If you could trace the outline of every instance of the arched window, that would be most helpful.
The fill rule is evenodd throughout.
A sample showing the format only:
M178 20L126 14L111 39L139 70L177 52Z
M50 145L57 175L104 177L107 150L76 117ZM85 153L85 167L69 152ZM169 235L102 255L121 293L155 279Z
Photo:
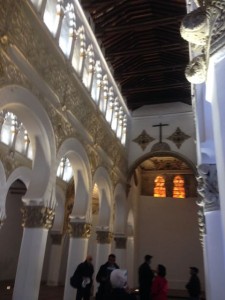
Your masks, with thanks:
M55 36L58 29L59 22L61 13L62 13L61 9L61 1L59 0L47 0L43 18L44 22L48 28L51 33Z
M84 64L84 66L82 80L87 89L90 90L91 85L92 83L94 68L94 54L93 47L94 46L90 45L87 50L85 59Z
M123 117L122 126L122 131L121 142L124 146L126 142L127 130L127 117L125 114Z
M74 6L72 3L64 1L62 10L63 16L62 23L60 31L59 40L59 45L62 50L67 57L69 57L71 49L73 39L75 35L75 29L76 25L75 18Z
M182 176L178 175L174 177L173 182L173 198L185 198L186 194L185 195L184 179Z
M116 98L114 104L113 109L113 113L112 118L111 127L113 131L116 131L118 122L119 111L120 107L118 98Z
M116 134L119 139L121 139L122 134L123 120L124 114L122 106L121 106L119 110L118 117L118 123L117 127Z
M157 176L154 181L154 197L166 197L166 195L165 180L163 176Z
M63 157L61 160L57 170L57 177L61 178L64 181L69 182L73 175L73 170L69 160L67 157Z
M95 67L94 69L92 85L91 90L92 99L97 103L98 103L100 95L100 91L102 78L102 70L100 61L96 61Z
M78 75L81 75L82 73L83 64L85 56L86 50L86 41L85 31L83 26L81 26L78 30L76 34L76 38L73 55L72 56L72 64Z
M107 123L111 123L113 110L115 98L114 93L113 87L111 87L109 88L108 97L107 107L106 114L106 120L109 122Z
M31 148L30 141L28 135L28 133L24 126L13 113L4 111L0 113L3 118L3 119L1 123L1 130L0 141L8 146L12 152L16 151L21 153L30 159L34 158L33 157L32 146Z
M107 105L108 95L108 80L107 75L104 75L103 78L100 91L99 108L102 113L103 111L103 114L105 114Z

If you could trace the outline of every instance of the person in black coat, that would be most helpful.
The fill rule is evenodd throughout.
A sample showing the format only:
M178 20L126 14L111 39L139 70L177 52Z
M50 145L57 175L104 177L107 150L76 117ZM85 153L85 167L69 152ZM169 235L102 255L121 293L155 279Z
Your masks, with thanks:
M77 300L82 300L80 299L86 300L90 300L91 289L93 282L93 281L92 277L94 272L94 268L92 264L92 257L89 255L88 255L85 261L79 264L76 269L73 276L76 283L77 292L76 299Z
M105 264L101 265L99 270L96 276L96 280L99 284L98 290L96 294L96 300L108 300L110 296L111 291L110 276L111 272L116 269L119 269L119 267L116 263L116 257L113 253L108 256L108 260Z
M140 300L150 300L151 298L151 293L150 293L153 277L154 279L154 273L151 268L150 265L152 257L151 255L145 255L144 259L144 263L141 264L138 271L139 286L139 290Z
M198 268L194 267L190 267L190 275L191 275L189 280L187 284L186 283L186 288L188 292L190 297L189 299L192 300L198 300L200 299L201 291L201 286L200 281L197 274L198 274L199 271Z

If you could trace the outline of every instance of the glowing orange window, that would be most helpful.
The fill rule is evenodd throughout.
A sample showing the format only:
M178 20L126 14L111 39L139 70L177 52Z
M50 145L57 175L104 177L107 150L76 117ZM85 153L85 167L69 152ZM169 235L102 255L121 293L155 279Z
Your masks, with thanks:
M185 198L186 194L185 195L184 179L182 176L178 175L174 177L173 184L173 198Z
M163 176L157 176L154 181L154 197L166 197L166 195L165 180Z

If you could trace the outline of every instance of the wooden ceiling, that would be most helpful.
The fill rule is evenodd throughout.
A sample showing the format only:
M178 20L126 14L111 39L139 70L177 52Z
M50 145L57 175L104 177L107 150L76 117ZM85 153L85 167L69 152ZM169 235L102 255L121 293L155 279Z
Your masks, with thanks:
M121 92L127 103L129 109L132 111L144 105L175 102L181 102L191 105L191 96L190 85L186 79L184 73L185 68L189 60L188 43L181 38L179 29L181 21L186 13L186 0L80 0L82 7L90 15L95 27L95 34L105 54L106 59L112 67L114 71L114 78L121 88Z

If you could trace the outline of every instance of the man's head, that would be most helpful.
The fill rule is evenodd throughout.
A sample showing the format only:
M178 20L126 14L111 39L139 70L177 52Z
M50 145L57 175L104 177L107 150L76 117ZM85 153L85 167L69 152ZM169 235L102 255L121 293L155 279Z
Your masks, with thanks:
M91 255L89 255L86 257L86 261L89 263L92 263L92 259L93 260Z
M199 271L198 268L194 267L190 267L190 273L193 274L198 274Z
M146 261L144 262L150 263L152 258L152 256L150 255L145 255L144 260Z
M116 256L114 254L110 254L108 257L108 261L110 264L114 264L116 261Z

